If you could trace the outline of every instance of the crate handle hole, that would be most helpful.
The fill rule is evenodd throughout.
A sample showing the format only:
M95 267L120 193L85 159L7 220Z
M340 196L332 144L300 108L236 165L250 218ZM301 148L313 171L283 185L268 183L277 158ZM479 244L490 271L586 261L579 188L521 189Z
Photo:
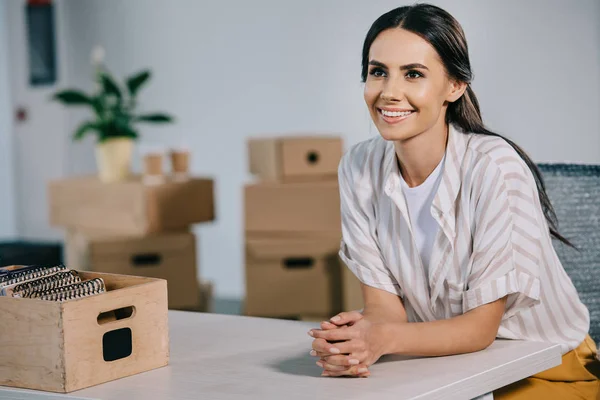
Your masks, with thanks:
M285 268L290 269L311 269L314 265L314 258L310 257L291 257L289 258L285 258L283 261Z
M129 306L104 312L100 313L97 318L98 325L102 325L111 322L128 318L132 318L135 312L135 306Z
M102 339L103 357L104 361L109 362L125 358L132 354L132 333L130 328L121 328L116 330L110 331L104 334Z
M131 257L131 262L134 267L148 267L157 266L161 264L162 258L160 254L156 253L144 253L142 254L136 254Z
M309 164L316 164L319 160L319 153L315 151L309 151L307 155L307 160Z

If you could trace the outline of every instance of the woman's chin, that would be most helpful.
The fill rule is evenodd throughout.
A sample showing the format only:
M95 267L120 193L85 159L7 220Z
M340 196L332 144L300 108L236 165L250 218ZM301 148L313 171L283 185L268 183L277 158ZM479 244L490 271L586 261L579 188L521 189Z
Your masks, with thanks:
M408 139L415 135L413 132L405 130L395 129L391 129L388 127L383 127L381 128L377 127L381 137L385 140L390 141L399 141Z

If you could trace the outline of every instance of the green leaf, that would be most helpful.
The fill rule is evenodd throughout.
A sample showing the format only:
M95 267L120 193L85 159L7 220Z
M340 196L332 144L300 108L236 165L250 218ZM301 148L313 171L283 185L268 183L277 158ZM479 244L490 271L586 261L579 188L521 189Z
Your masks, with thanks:
M74 134L74 140L81 140L85 135L88 131L100 131L102 125L97 122L84 122L79 126Z
M150 114L135 116L134 121L139 122L143 122L164 123L168 123L173 121L172 117L166 114L159 113L153 113L155 114Z
M120 125L115 122L117 121L112 121L105 126L102 130L100 138L100 141L102 141L113 138L120 138L124 137L134 139L136 139L138 136L137 132L128 125Z
M115 137L137 137L137 133L131 124L131 119L129 115L120 112L116 112L111 119L106 122L106 131L108 136Z
M102 71L101 76L101 80L104 91L108 94L111 94L115 96L120 100L122 97L121 91L118 86L114 80L108 73Z
M93 105L92 99L82 92L78 90L66 90L55 93L53 99L68 105Z
M130 94L132 97L136 96L138 91L145 82L149 79L151 74L149 70L145 70L130 77L126 80L126 84Z
M114 115L114 125L116 130L134 130L131 126L131 116L122 110L116 109Z
M91 99L91 103L96 113L100 118L104 115L105 109L104 103L104 99L102 95L98 95Z

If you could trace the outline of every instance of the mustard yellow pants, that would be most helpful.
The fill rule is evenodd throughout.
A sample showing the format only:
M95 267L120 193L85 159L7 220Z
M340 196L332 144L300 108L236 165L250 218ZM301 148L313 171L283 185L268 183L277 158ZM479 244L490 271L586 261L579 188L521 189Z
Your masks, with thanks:
M588 335L578 348L563 355L562 364L558 366L509 385L494 392L494 400L569 400L573 399L600 400L600 362L596 359L597 351L596 345L589 335Z

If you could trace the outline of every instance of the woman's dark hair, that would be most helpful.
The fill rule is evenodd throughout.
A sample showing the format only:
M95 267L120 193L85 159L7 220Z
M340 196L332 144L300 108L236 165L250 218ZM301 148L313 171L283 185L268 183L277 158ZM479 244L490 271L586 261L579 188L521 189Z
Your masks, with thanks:
M432 45L439 55L450 78L469 84L459 100L449 104L446 115L446 122L456 126L466 133L474 133L499 137L503 139L511 145L527 165L534 176L545 218L548 222L551 235L569 246L574 247L569 240L559 234L557 217L546 191L542 175L536 165L520 147L510 140L487 129L483 123L477 98L470 85L473 76L470 63L466 38L461 26L455 18L443 9L429 4L414 4L416 5L399 7L384 14L375 21L368 32L365 39L362 52L362 79L364 83L367 79L370 47L379 34L387 29L401 28L419 35Z

